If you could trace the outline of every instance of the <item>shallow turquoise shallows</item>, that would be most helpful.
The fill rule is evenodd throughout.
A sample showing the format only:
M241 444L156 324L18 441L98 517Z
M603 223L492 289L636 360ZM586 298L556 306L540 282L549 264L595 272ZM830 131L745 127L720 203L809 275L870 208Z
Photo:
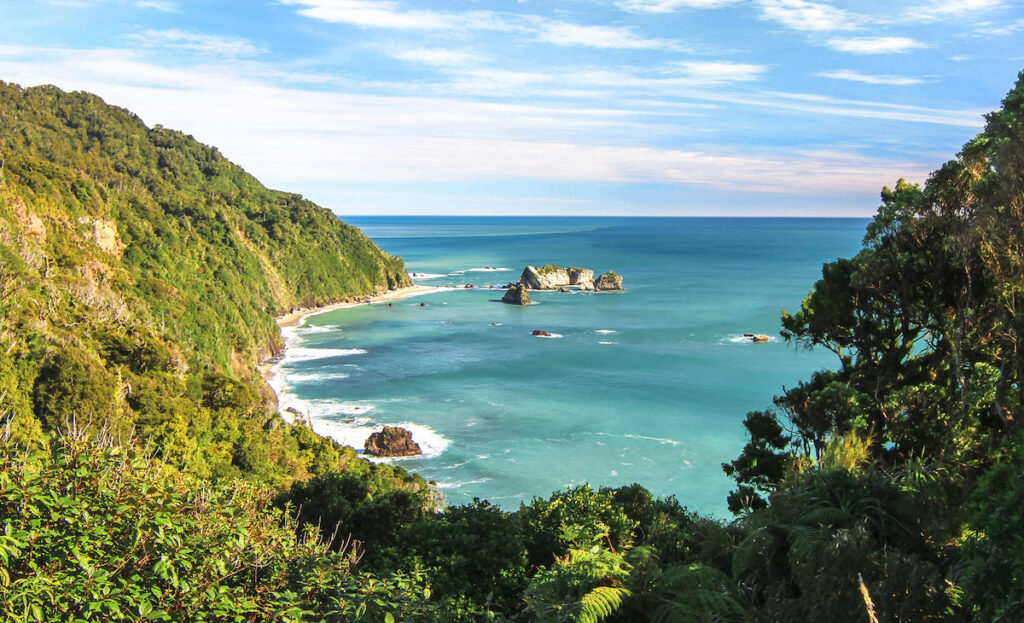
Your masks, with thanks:
M742 422L747 411L768 408L775 393L836 362L830 353L799 351L778 337L780 310L797 310L827 261L857 253L866 219L716 219L363 217L349 219L391 253L403 256L417 284L459 287L431 294L311 316L302 327L285 331L290 345L275 382L284 407L293 406L308 414L316 431L361 449L367 435L384 424L407 426L425 451L423 457L397 460L404 467L437 482L453 505L484 497L511 510L521 501L584 482L612 486L639 482L657 495L673 495L693 510L726 518L725 498L732 484L720 467L739 453L746 439ZM524 308L500 303L501 285L516 280L526 264L589 267L600 273L611 269L625 277L624 293L533 293L535 304ZM757 344L741 340L744 333L768 333L773 341ZM535 328L554 334L550 339L531 336Z

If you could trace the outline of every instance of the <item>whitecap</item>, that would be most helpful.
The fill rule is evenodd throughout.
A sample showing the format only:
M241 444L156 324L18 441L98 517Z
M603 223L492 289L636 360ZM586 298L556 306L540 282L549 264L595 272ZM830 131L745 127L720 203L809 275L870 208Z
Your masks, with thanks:
M366 350L358 348L343 349L333 348L293 347L290 346L286 352L285 362L309 361L337 357L346 357L356 355L367 354Z
M536 337L549 339L562 338L563 336L562 334L552 333L548 334L550 335L538 335L534 337Z
M513 270L511 268L503 267L483 267L479 268L471 268L464 271L460 271L460 273L471 272L509 272Z
M339 372L289 372L287 369L278 369L289 383L311 383L349 378L350 374Z
M614 330L604 329L598 329L594 332L600 334L614 334L618 332L619 331Z
M599 341L598 344L605 345L612 345L617 344L617 342L611 341Z
M661 437L649 437L645 434L624 434L623 437L633 440L644 440L650 442L656 442L660 444L671 444L674 446L678 446L679 442Z
M429 273L421 273L418 272L409 274L412 279L435 279L444 277L448 276L447 274Z
M482 479L477 479L474 481L462 481L455 483L437 483L437 489L458 489L467 485L480 485L489 481L488 477L482 477Z
M320 326L314 325L304 325L297 328L295 332L304 335L338 332L344 331L342 327L338 325L324 325Z

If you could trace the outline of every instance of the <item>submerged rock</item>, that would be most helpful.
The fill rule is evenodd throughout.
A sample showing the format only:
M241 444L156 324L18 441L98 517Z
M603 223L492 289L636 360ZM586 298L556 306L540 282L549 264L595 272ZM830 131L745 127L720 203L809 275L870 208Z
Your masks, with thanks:
M364 453L385 457L396 457L420 455L422 452L418 444L414 442L410 431L400 427L390 427L386 426L379 432L372 433L364 444Z
M525 285L521 284L515 284L507 290L502 299L502 302L510 304L525 305L529 305L531 301Z
M604 291L623 290L623 277L613 272L608 272L603 274L594 281L594 289L600 291Z

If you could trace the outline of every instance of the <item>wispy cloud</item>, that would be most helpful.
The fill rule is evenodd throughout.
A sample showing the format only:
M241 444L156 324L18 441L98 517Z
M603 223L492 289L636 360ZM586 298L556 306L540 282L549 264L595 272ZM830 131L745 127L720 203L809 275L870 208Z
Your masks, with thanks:
M865 18L825 3L802 0L756 0L756 5L760 7L762 19L774 21L794 30L809 32L826 32L852 30L858 29Z
M621 9L629 12L640 13L651 13L655 14L670 13L682 9L713 9L735 4L741 0L623 0L615 4Z
M843 38L831 39L826 42L827 46L838 51L864 55L879 54L904 53L916 49L928 47L927 45L911 38L891 36L887 37L875 37Z
M151 29L130 37L137 43L146 47L161 47L182 50L201 54L231 57L253 56L264 51L261 47L246 39L235 37L214 35L184 31L176 29L160 30Z
M134 5L139 8L147 8L169 13L173 13L179 10L177 3L164 0L137 0Z
M832 79L859 82L867 84L901 86L907 86L921 84L925 81L923 79L910 77L890 75L878 75L866 74L853 70L834 70L836 71L822 72L817 74L818 76Z
M642 122L635 111L565 106L530 106L468 101L456 98L385 97L278 87L266 82L256 67L241 75L237 62L172 69L145 62L128 50L0 49L0 73L30 83L52 83L99 92L110 102L131 108L151 122L184 129L215 145L254 173L274 184L327 183L507 179L673 184L760 192L838 196L891 184L894 169L909 177L923 176L928 167L912 161L862 157L853 153L801 153L746 146L690 148L654 147L615 141L615 136L637 137L635 130L619 135L608 130ZM765 93L758 97L779 106L824 110L844 105L824 98ZM757 70L690 67L692 75L756 75ZM874 118L885 109L860 103L859 114ZM891 115L926 115L917 111L892 109Z
M927 22L932 22L953 19L961 19L987 13L1001 8L1006 4L1006 0L934 0L930 3L909 8L904 13L904 18L914 21Z
M1008 23L998 24L991 22L979 22L975 29L975 33L988 36L1005 36L1024 31L1024 19L1018 19Z
M386 54L396 59L439 67L459 67L474 64L478 61L477 55L468 52L443 48L390 48L385 50Z
M684 62L676 64L683 76L697 84L708 85L715 85L754 80L768 68L762 65L746 64L727 62Z
M512 27L492 11L474 11L455 13L426 10L407 10L398 2L387 0L279 0L282 4L303 7L297 13L309 18L332 23L343 23L365 28L374 28L404 30L456 30L461 29L484 30L508 30Z
M603 49L624 49L641 50L664 49L679 49L683 47L678 42L646 38L639 36L629 27L581 25L562 22L538 21L540 30L537 36L540 41L562 46L579 46Z

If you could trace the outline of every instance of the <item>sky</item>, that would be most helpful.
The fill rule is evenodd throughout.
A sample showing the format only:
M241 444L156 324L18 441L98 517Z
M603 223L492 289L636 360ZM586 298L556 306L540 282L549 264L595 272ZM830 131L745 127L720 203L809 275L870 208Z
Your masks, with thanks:
M1024 0L332 0L0 0L0 80L26 86L45 84L92 92L139 115L147 124L177 129L213 146L270 187L302 194L342 215L387 214L721 216L873 216L881 189L901 178L920 183L983 127L985 113L997 109L1024 66Z

